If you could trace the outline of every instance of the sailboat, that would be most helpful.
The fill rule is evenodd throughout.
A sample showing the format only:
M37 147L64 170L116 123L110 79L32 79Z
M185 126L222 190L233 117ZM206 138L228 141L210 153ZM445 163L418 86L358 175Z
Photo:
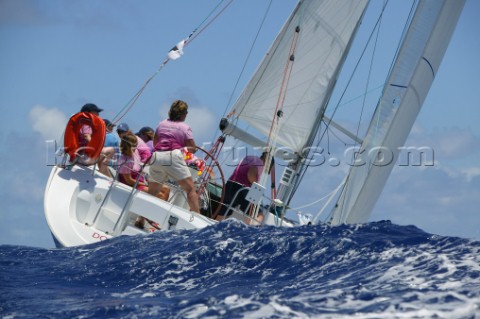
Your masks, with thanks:
M370 125L363 136L349 130L337 122L330 101L343 67L352 47L368 6L368 0L301 0L294 9L254 74L226 117L220 121L221 137L206 157L221 171L221 165L216 159L225 140L230 139L267 152L266 164L259 182L253 184L247 196L252 205L247 213L230 206L232 216L249 224L283 226L291 226L323 222L333 225L348 223L363 223L367 221L393 167L392 161L385 163L384 158L387 151L394 159L408 136L437 72L464 5L463 0L421 0L415 3L381 94L371 118ZM53 167L45 190L44 205L46 218L57 247L83 245L122 235L145 234L146 230L135 227L134 222L139 215L157 223L162 230L203 228L217 223L211 211L222 204L224 177L220 183L203 178L202 173L192 168L192 173L210 213L200 214L190 212L184 194L173 184L169 200L165 201L126 185L97 171L94 166L71 165L67 160ZM357 144L349 170L315 217L300 214L297 222L287 218L294 197L310 165L314 149L326 132L336 130ZM277 188L273 191L268 203L264 203L267 178L272 159L286 163ZM262 221L257 219L260 210L264 211Z

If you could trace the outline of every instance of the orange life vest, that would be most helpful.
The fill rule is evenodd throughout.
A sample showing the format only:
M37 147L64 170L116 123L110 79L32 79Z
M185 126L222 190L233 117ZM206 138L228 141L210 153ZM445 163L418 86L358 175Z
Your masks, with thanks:
M98 159L104 145L106 134L106 129L104 121L101 118L94 114L89 112L79 112L71 117L68 122L65 130L64 139L64 147L65 153L68 153L72 162L79 154L84 155L91 159ZM80 134L80 130L85 125L91 126L92 130L91 141L86 145L81 145Z

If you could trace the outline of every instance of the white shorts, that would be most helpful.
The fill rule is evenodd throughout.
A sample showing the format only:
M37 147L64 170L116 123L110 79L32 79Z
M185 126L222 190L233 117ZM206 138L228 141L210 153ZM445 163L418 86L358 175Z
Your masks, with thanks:
M176 181L182 180L192 176L191 175L190 171L185 161L182 152L178 149L171 151L155 151L152 155L151 165L149 171L149 179L153 182L162 183L169 179Z

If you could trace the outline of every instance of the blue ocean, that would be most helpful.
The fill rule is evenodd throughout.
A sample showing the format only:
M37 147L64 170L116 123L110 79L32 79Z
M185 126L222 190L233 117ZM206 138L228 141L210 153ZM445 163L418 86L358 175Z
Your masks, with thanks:
M233 220L200 230L188 231L159 232L143 236L121 237L91 245L61 249L48 249L6 245L0 246L0 317L5 318L480 318L480 242L454 237L445 237L429 234L413 226L399 226L386 221L370 223L364 225L331 227L322 225L288 228L250 227Z

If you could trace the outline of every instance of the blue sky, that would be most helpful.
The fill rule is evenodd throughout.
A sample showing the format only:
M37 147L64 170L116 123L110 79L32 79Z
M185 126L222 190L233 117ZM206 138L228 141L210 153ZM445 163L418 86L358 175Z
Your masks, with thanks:
M1 160L4 166L1 176L0 244L54 247L43 213L43 191L50 171L47 141L60 139L68 117L78 111L83 104L91 101L106 110L101 115L111 119L124 107L146 80L161 64L169 49L198 26L218 2L210 0L159 1L151 0L68 0L0 0L0 105L3 113L0 119ZM480 239L480 138L478 90L480 67L480 38L475 31L480 29L480 1L468 0L430 93L406 144L430 147L435 150L435 165L431 167L395 167L370 220L388 220L401 225L412 224L430 233ZM236 81L269 1L263 0L237 0L212 24L185 48L185 55L179 60L170 62L149 85L132 110L121 120L128 123L134 131L145 125L154 126L165 117L169 104L175 99L185 99L190 105L189 118L197 143L211 140L219 120L226 109ZM274 0L271 9L235 95L245 84L295 4L295 0ZM307 190L297 196L296 205L312 202L330 192L324 181L329 175L323 169L306 177ZM387 19L384 23L387 30L396 24ZM405 2L396 0L390 5L402 7ZM382 1L372 0L377 7ZM372 88L381 83L372 81Z

